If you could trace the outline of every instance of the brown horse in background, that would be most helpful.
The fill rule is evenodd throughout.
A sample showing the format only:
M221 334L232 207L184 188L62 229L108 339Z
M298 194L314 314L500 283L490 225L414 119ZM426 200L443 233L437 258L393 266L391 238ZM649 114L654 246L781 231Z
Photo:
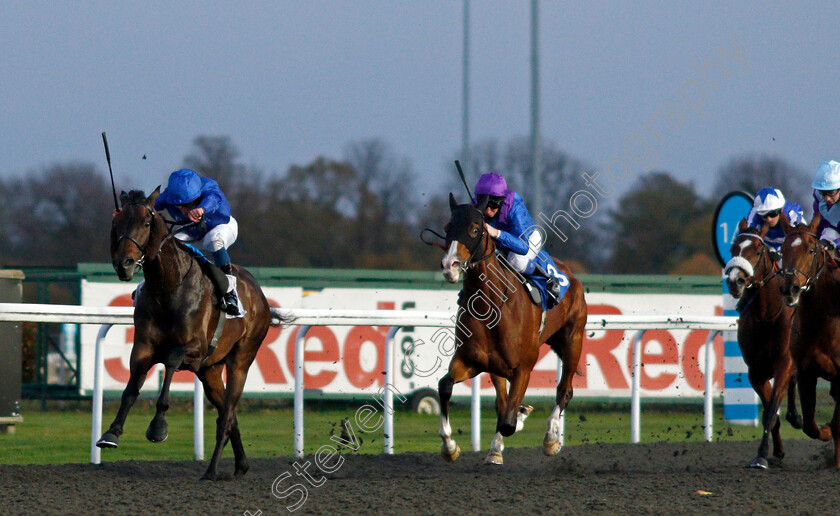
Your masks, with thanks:
M146 285L137 292L134 311L135 337L130 359L130 374L115 420L96 445L102 448L116 448L129 410L136 400L150 368L157 363L165 364L165 374L156 407L156 413L146 432L147 440L162 443L168 436L165 413L169 406L169 391L173 374L178 368L193 371L202 382L208 398L218 411L216 444L211 461L202 479L217 479L217 466L227 441L231 441L235 457L235 473L238 477L249 470L234 410L243 391L248 370L269 328L271 320L269 305L256 281L244 268L234 267L239 298L246 312L245 317L228 319L215 348L211 344L220 317L225 317L218 307L218 296L211 281L202 271L202 264L177 241L154 206L160 192L159 186L147 199L141 190L121 194L121 209L113 218L110 249L113 265L120 280L130 281L139 265L143 267ZM222 376L222 368L226 368L225 381Z
M797 224L792 226L783 214L781 222L786 235L782 250L783 257L782 272L784 280L782 291L784 301L787 305L796 307L791 340L791 352L796 368L797 381L799 385L804 432L811 438L826 441L834 439L834 468L840 468L840 305L837 301L840 297L840 268L830 252L815 233L821 218L818 212L810 225ZM830 423L821 427L816 424L816 384L819 377L831 382L830 393L835 402L833 417Z
M451 219L446 226L446 254L441 263L443 275L450 284L460 281L462 269L465 273L455 333L457 347L446 375L440 381L441 422L442 456L451 462L459 457L460 449L452 438L448 411L453 385L476 376L482 372L489 372L496 391L497 430L485 463L502 464L503 439L521 428L531 408L521 406L532 370L539 357L539 348L544 341L562 358L562 376L556 389L556 404L548 420L542 449L546 455L554 455L560 450L559 435L559 417L573 397L572 378L578 367L587 315L587 308L582 285L561 262L554 262L568 277L571 284L559 304L546 313L545 324L541 331L542 308L531 300L519 277L496 251L495 241L485 232L483 214L484 206L458 205L450 192ZM506 380L510 380L510 391L506 392Z
M757 455L749 467L766 469L768 465L769 438L772 432L774 456L780 459L784 457L783 444L780 435L780 421L776 414L787 391L787 408L786 419L795 428L802 428L802 419L796 408L796 384L789 343L793 309L782 302L780 291L783 282L777 266L778 254L765 243L764 238L770 228L765 223L760 230L748 227L747 221L742 219L739 225L739 235L732 241L731 252L732 258L725 267L726 282L730 295L739 300L740 312L738 331L738 343L743 357L748 367L748 376L751 385L761 400L763 412L762 419L763 432Z

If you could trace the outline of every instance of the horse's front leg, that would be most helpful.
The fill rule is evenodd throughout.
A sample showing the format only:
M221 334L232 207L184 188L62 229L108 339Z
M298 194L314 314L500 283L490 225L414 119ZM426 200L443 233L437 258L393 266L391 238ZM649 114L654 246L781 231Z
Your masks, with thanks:
M125 421L129 411L135 402L144 383L148 372L153 364L151 346L139 345L135 343L130 357L130 376L121 398L121 402L116 417L108 429L95 444L100 448L118 448L119 436L123 433Z
M146 437L149 441L157 443L165 441L168 436L168 426L165 418L165 414L169 407L169 395L172 377L178 366L182 363L184 355L184 348L176 348L167 358L164 364L165 368L165 373L159 396L156 405L156 413L149 426L146 432Z
M820 427L816 421L816 386L817 378L811 375L800 374L796 377L799 385L799 393L803 419L803 432L811 438L826 441L831 439L831 430L828 426Z
M803 418L798 412L796 404L797 393L796 388L796 376L794 373L791 377L787 392L787 401L788 403L786 415L786 419L793 428L797 429L801 429L803 424Z
M520 416L523 408L529 413L528 407L522 407L521 406L528 384L533 363L531 367L521 366L514 370L511 378L507 406L503 415L499 420L497 424L497 430L503 437L507 437L511 435L521 428L527 413L520 420Z
M503 416L508 404L508 395L506 387L506 379L495 375L491 375L491 380L496 392L496 402L497 424ZM504 446L503 437L498 430L492 439L488 453L485 459L485 464L494 464L499 465L503 464L503 454ZM517 418L517 426L516 431L522 430L524 422L533 409L531 406L520 406Z
M442 455L446 461L451 462L457 459L460 455L460 449L454 439L451 438L451 427L449 421L449 402L451 397L454 384L459 383L469 378L475 377L479 371L472 367L466 365L457 351L450 364L448 373L439 381L439 396L441 408L441 415L439 435L442 440Z

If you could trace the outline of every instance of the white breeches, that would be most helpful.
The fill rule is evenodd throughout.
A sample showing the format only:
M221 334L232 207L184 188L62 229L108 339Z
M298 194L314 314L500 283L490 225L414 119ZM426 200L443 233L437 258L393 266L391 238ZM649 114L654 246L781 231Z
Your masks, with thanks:
M238 223L231 215L229 223L216 226L209 231L207 233L201 241L201 246L206 250L212 253L223 249L227 249L236 241L238 234ZM189 235L182 233L175 236L180 240L189 242Z
M542 237L540 231L534 230L529 238L529 249L526 255L517 254L513 252L509 252L507 256L508 261L514 270L521 273L524 273L530 261L536 257L543 245Z

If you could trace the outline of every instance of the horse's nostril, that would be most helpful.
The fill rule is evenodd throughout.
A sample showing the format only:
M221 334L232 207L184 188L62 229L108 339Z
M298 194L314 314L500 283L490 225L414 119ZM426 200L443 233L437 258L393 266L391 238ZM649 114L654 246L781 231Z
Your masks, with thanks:
M125 257L122 262L122 267L127 268L133 265L135 261L135 260L129 257Z
M797 295L800 292L801 288L797 285L793 285L790 289L790 293L793 295Z

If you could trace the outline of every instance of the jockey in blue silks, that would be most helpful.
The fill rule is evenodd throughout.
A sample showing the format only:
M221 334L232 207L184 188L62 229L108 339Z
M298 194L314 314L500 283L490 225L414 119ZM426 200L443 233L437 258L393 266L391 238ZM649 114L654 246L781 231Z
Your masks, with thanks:
M814 214L820 213L821 220L817 228L816 233L820 239L830 242L834 248L840 247L840 204L837 203L840 199L840 163L832 160L821 163L815 171L812 186L814 190L813 195L814 199L813 206Z
M197 225L177 234L175 238L187 242L201 241L202 246L211 253L214 262L228 277L229 284L235 287L235 277L233 275L230 257L227 250L235 241L238 235L238 223L231 215L230 205L216 181L199 176L196 172L190 169L181 169L171 173L166 189L160 194L155 204L155 209L159 211L166 210L174 220L180 222L201 222ZM235 288L222 295L222 309L230 315L241 316Z
M804 223L804 214L800 205L796 203L787 201L780 190L772 187L762 188L755 196L753 206L747 217L748 227L760 229L765 222L769 225L769 229L764 239L765 243L775 251L780 251L785 238L784 232L779 222L781 213L785 213L791 223Z
M529 276L537 273L547 278L547 290L559 302L569 285L569 278L558 270L548 254L542 250L544 242L520 195L509 189L503 176L493 173L481 175L475 187L475 204L480 205L487 201L484 211L485 227L490 237L495 239L500 250L507 251L507 260L515 271Z

